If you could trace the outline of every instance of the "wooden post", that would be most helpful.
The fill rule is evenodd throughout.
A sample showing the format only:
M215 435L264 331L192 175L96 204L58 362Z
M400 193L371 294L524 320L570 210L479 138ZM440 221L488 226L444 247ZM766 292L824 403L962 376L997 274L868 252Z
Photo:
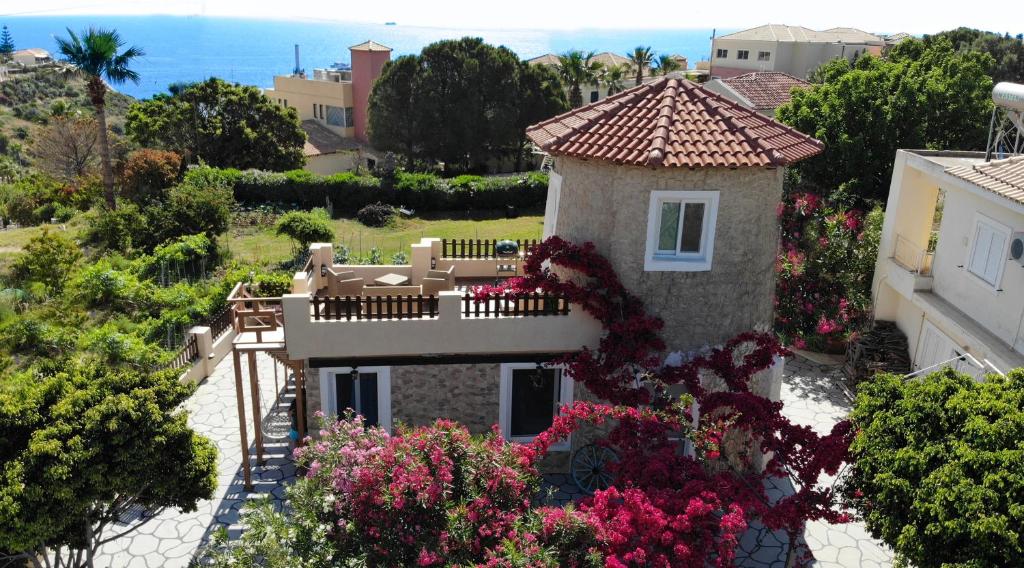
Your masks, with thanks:
M241 362L239 353L236 348L232 348L232 352L234 367L237 407L239 420L240 432L240 441L242 453L242 462L244 485L245 491L252 491L253 487L251 479L251 475L248 448L247 430L245 414L244 395L242 379Z
M265 462L263 455L262 424L262 415L260 407L260 396L258 380L258 374L256 366L256 353L252 351L247 352L248 358L249 375L254 423L255 439L257 463L262 466Z

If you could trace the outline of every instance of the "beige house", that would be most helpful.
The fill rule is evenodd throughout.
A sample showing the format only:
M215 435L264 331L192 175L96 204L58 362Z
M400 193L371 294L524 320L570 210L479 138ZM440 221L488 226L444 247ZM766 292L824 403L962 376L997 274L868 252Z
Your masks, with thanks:
M880 55L886 44L885 38L853 28L835 28L819 31L800 26L769 24L714 38L712 44L710 71L712 78L727 78L755 71L776 71L788 74L806 80L812 71L831 60L841 58L852 60L862 53Z
M612 52L601 52L591 57L589 61L601 64L605 68L619 66L625 69L631 69L631 64L629 58ZM601 82L581 86L583 103L594 103L609 96L608 86ZM554 67L560 67L559 55L550 53L527 60L527 62L534 65L546 65ZM635 72L627 71L624 75L622 83L627 87L634 85ZM672 56L680 66L681 70L687 70L687 61L685 56L676 55ZM650 79L651 69L645 69L645 79Z
M1024 191L1024 156L986 162L983 153L899 150L896 157L873 286L876 319L893 320L907 336L914 368L921 371L945 362L972 374L1002 372L1024 366L1024 295L1019 293L1024 287Z
M353 161L360 148L364 148L366 154L373 155L373 150L367 147L366 127L369 95L373 83L381 73L383 66L390 58L391 49L375 42L369 41L350 47L352 68L315 69L311 78L303 72L290 75L275 76L273 88L264 89L264 94L277 104L296 109L308 137L312 133L320 135L304 149L307 159L306 169L318 173L335 173L355 168L357 163L363 166L371 164ZM332 142L324 130L348 141L344 143ZM342 152L337 149L346 145L350 151Z
M784 166L821 152L821 143L685 80L666 78L631 89L528 128L529 138L553 159L543 232L577 242L591 241L608 258L628 289L645 300L648 310L665 320L664 336L671 352L685 352L727 340L738 333L771 323L778 228L775 210L781 197ZM388 430L399 422L418 426L441 416L457 420L479 433L497 423L508 440L527 441L550 425L560 405L593 397L553 360L586 347L596 348L604 330L579 306L559 297L539 295L517 300L495 297L477 303L470 295L471 287L519 274L532 243L518 243L517 252L502 254L496 241L423 239L412 247L409 265L362 266L334 264L331 244L312 245L310 262L294 277L292 293L279 298L255 299L244 284L232 294L238 326L235 353L269 351L296 371L301 399L300 416L319 410L329 415L350 407ZM548 466L563 469L569 457L593 435L583 432L557 446ZM781 364L758 380L758 392L778 399Z
M15 63L27 67L31 67L45 64L53 62L53 58L49 52L41 48L26 48L28 49L16 50L11 55L11 60Z

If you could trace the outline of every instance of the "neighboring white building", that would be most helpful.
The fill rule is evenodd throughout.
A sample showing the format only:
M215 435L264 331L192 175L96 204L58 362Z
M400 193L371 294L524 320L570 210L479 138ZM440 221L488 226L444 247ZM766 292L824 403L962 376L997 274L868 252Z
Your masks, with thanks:
M805 79L822 64L837 58L845 58L851 60L865 52L880 56L886 44L885 38L853 28L833 28L817 32L806 27L769 24L714 38L712 44L710 72L712 77L727 78L755 71L777 71Z
M983 365L979 368L967 360L954 363L957 368L976 374L997 370L1004 372L1024 365L1024 215L1024 156L985 162L983 153L918 151L900 150L896 156L873 285L875 319L893 320L907 336L914 369L923 369L968 353Z
M11 57L13 62L27 67L49 63L53 61L52 57L48 51L40 48L30 48L19 50L13 52Z

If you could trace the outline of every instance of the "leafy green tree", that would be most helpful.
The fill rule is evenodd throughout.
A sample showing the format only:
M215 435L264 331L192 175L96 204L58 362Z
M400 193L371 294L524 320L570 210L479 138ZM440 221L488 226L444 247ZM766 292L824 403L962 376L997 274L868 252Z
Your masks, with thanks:
M44 284L50 294L58 294L63 290L64 284L72 273L75 265L83 256L76 243L62 234L44 229L42 233L35 236L26 243L21 254L12 263L12 273L18 283L38 282Z
M515 113L515 131L517 135L513 149L515 157L515 169L521 171L528 144L526 128L533 124L540 122L569 109L560 79L554 70L544 65L532 65L526 62L520 62L518 72L518 89L522 96L517 104L512 106Z
M562 95L549 88L541 88L541 94L549 99L538 105L528 102L525 112L520 106L524 100L538 95L527 90L551 81L550 75L539 80L534 76L523 77L524 73L531 73L508 48L488 45L481 38L446 40L427 45L419 55L402 56L386 65L371 94L369 109L369 133L372 144L379 149L405 154L407 166L412 166L415 159L443 163L447 172L485 169L489 160L509 156L523 139L522 115L536 116L537 108L558 108Z
M9 61L15 49L15 45L12 37L7 25L3 25L0 31L0 61Z
M853 462L843 491L863 517L869 531L892 547L900 560L921 568L962 566L980 568L1019 565L1024 552L1024 369L1013 370L1007 376L989 375L983 382L948 368L910 381L894 375L878 375L860 387L852 418L858 434L851 447Z
M245 169L254 168L277 171L300 168L304 163L302 148L306 139L295 110L275 104L256 87L231 84L220 79L213 78L177 89L174 94L161 94L131 106L126 117L126 131L133 140L142 146L173 151L181 155L187 164L204 163L212 166Z
M655 75L660 75L664 76L681 68L680 63L669 54L661 54L653 61L652 72Z
M924 36L924 44L929 46L943 40L949 40L955 48L961 51L972 51L990 54L994 62L987 72L992 76L993 82L1008 81L1018 83L1024 83L1024 42L1021 33L1012 38L1009 34L1005 35L963 27L934 34Z
M135 59L145 54L140 48L133 46L121 51L124 44L117 31L90 27L79 36L69 28L69 38L57 38L58 47L65 60L72 65L75 73L84 77L89 98L94 107L99 133L100 149L106 204L111 209L116 208L112 162L105 107L106 103L107 83L120 84L126 81L138 82L139 74L129 67Z
M35 566L91 567L98 547L136 529L153 517L148 516L125 527L117 524L137 506L155 514L168 507L193 512L200 500L211 498L216 485L216 448L209 440L195 433L187 424L187 416L179 407L195 388L179 382L175 371L153 373L95 365L68 366L44 377L21 377L20 388L0 391L0 455L4 456L0 481L0 552Z
M297 249L301 251L308 249L309 245L315 242L331 242L334 238L334 232L330 225L329 218L325 210L321 209L316 209L310 212L300 211L291 211L283 215L279 220L275 229L276 234L286 236L295 241Z
M418 55L404 55L385 64L380 77L375 83L369 100L368 115L368 128L370 140L376 148L390 149L405 155L407 167L411 169L414 158L419 154L421 137L427 135L422 126L418 100L422 87L418 84L420 61Z
M637 46L632 52L627 54L631 67L635 74L635 85L640 86L642 83L645 69L649 69L652 65L654 58L653 50L648 46Z
M867 55L851 63L841 59L827 64L815 73L815 80L822 81L809 89L795 91L791 101L776 111L778 119L824 142L825 152L797 165L798 176L807 189L826 194L837 189L857 200L885 200L896 150L902 148L927 148L969 150L983 148L991 109L991 78L985 73L992 61L988 55L975 52L956 52L948 41L938 41L926 48L919 40L908 39L894 48L886 60Z
M558 56L559 61L558 71L561 79L569 92L569 105L573 108L577 108L583 105L581 85L595 84L603 67L599 62L593 60L594 52L585 53L577 50L573 50Z

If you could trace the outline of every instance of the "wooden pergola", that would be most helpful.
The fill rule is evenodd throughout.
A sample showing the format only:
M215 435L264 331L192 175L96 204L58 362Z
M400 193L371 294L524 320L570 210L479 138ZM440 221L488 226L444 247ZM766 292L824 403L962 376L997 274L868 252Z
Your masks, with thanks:
M244 396L244 381L242 375L242 361L243 353L247 361L250 393L254 428L256 459L258 465L265 465L260 388L257 366L257 353L266 353L293 375L295 380L296 414L299 444L306 434L305 413L305 361L289 359L284 338L280 298L253 297L246 283L237 283L226 300L232 305L234 326L236 335L232 343L232 348L237 408L239 421L244 487L247 492L253 490Z

